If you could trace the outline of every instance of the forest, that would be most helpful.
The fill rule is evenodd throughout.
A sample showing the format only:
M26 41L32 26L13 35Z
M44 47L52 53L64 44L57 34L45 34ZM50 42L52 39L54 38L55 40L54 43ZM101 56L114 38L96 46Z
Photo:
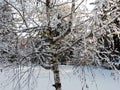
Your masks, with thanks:
M63 65L66 66L73 66L77 68L82 67L91 66L99 68L103 68L109 70L120 70L120 0L95 0L88 4L94 7L92 9L91 11L87 5L86 5L89 0L1 0L0 3L0 60L1 72L6 68L15 68L22 69L25 67L30 67L29 69L39 66L47 70L52 70L54 77L54 82L53 87L57 90L62 90L61 88L62 84L60 80L60 75L59 66Z

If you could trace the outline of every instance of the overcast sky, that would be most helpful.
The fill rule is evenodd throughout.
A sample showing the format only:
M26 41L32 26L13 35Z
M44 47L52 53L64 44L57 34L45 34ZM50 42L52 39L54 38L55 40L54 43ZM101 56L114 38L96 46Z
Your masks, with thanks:
M94 7L94 5L90 5L90 3L96 1L94 0L84 0L84 1L83 5L87 6L88 10L90 10L91 11ZM83 0L78 0L78 3L82 1Z

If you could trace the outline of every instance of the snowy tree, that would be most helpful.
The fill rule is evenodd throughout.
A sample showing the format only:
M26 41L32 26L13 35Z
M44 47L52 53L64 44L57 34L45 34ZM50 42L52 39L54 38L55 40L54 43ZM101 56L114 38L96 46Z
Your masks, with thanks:
M84 19L87 15L87 11L83 13L84 9L82 11L80 7L81 6L84 0L80 1L78 5L75 5L76 1L74 0L73 0L69 2L65 1L66 2L60 2L62 1L57 2L53 0L45 0L47 1L37 0L30 1L24 0L17 0L16 2L12 2L5 0L5 2L11 6L14 12L13 18L14 16L15 18L14 24L16 25L16 31L19 36L18 40L20 41L20 37L24 37L23 39L27 41L24 45L24 50L20 49L18 49L18 53L23 52L22 57L19 57L18 62L18 64L22 65L27 65L27 63L33 63L37 65L39 65L46 69L50 69L53 71L55 84L52 86L54 86L56 90L61 90L61 85L59 71L59 64L62 59L60 58L66 58L66 61L72 60L70 61L74 62L76 61L79 62L79 65L83 62L84 65L86 62L84 55L86 54L86 47L87 43L89 43L86 38L88 35L87 31L88 27L86 27L89 22L88 18ZM61 9L61 7L65 5L66 3L66 7L69 8L67 13L61 10L65 10L67 8ZM90 53L88 51L88 57ZM88 63L91 59L87 61ZM77 50L79 51L77 53L76 49ZM79 55L77 57L76 53L77 54ZM86 41L85 43L83 42Z
M13 75L19 76L20 83L22 77L27 74L29 77L34 67L39 66L45 69L52 71L54 76L54 82L53 86L54 86L56 90L61 90L61 83L60 76L59 65L68 63L77 67L76 71L82 66L97 65L106 66L110 66L110 68L116 69L115 62L119 59L120 45L119 46L120 38L119 40L120 19L119 21L120 15L119 11L120 7L120 0L98 0L94 3L95 7L91 14L83 4L86 1L82 0L69 0L65 1L57 0L3 0L0 4L0 58L0 62L4 63L4 65L13 66L18 73ZM27 67L27 69L22 71L23 67Z
M94 25L94 27L92 26L93 31L92 31L94 34L94 36L92 37L96 38L96 42L97 42L96 46L97 52L96 52L98 56L101 61L100 61L103 66L105 63L105 68L106 66L106 65L111 68L118 68L119 70L119 65L115 65L115 62L119 62L119 55L120 51L119 42L120 38L119 40L120 19L120 11L119 13L120 7L120 1L118 0L96 0L96 2L91 4L95 4L95 7L93 11L93 19L94 23L91 25Z
M16 51L17 47L16 49L17 46L16 43L17 45L16 41L17 43L17 38L16 38L17 36L15 32L14 31L13 26L14 28L12 13L11 7L4 1L3 1L1 2L0 3L0 59L1 57L0 61L1 63L5 63L8 62L6 63L12 62L17 60L13 59L16 57L16 53L17 49Z

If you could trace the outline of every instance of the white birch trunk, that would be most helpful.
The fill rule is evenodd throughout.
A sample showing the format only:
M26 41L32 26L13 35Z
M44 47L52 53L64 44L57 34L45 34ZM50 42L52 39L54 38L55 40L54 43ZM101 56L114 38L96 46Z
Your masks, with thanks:
M54 49L53 36L52 32L51 34L51 29L49 25L49 22L48 25L48 33L49 31L48 35L49 33L48 37L50 41L50 48L53 53L52 56L52 61L53 65L52 69L54 76L54 82L56 82L52 85L55 87L55 90L61 90L61 87L60 76L58 64L58 59L57 61L56 55ZM46 0L46 11L47 17L47 21L50 22L50 8L51 10L50 5L50 0Z

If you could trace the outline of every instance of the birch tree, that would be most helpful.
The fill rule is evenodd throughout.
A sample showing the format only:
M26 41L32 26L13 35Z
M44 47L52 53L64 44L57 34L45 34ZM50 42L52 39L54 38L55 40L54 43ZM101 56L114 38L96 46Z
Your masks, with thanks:
M93 64L95 52L92 52L95 50L92 45L94 44L88 39L91 38L91 32L88 31L90 23L91 23L89 18L87 17L89 16L87 11L86 8L81 8L79 7L83 4L84 0L78 2L76 6L76 0L67 1L63 2L54 0L30 0L32 1L26 0L15 0L15 2L6 0L4 0L12 9L14 13L14 23L16 27L14 28L16 33L17 33L18 38L18 42L17 46L18 50L17 54L19 57L17 61L17 63L20 69L21 69L22 66L27 65L38 65L46 69L52 70L52 71L54 75L54 82L53 86L54 86L56 90L61 90L60 73L59 72L60 59L61 57L65 57L67 61L71 60L72 62L71 64L76 66L85 65L89 65ZM60 8L65 5L69 6L68 9L67 13L63 12L67 9L65 8ZM25 44L21 39L21 37L25 37L22 39L25 39ZM22 44L23 48L24 49L20 49Z

